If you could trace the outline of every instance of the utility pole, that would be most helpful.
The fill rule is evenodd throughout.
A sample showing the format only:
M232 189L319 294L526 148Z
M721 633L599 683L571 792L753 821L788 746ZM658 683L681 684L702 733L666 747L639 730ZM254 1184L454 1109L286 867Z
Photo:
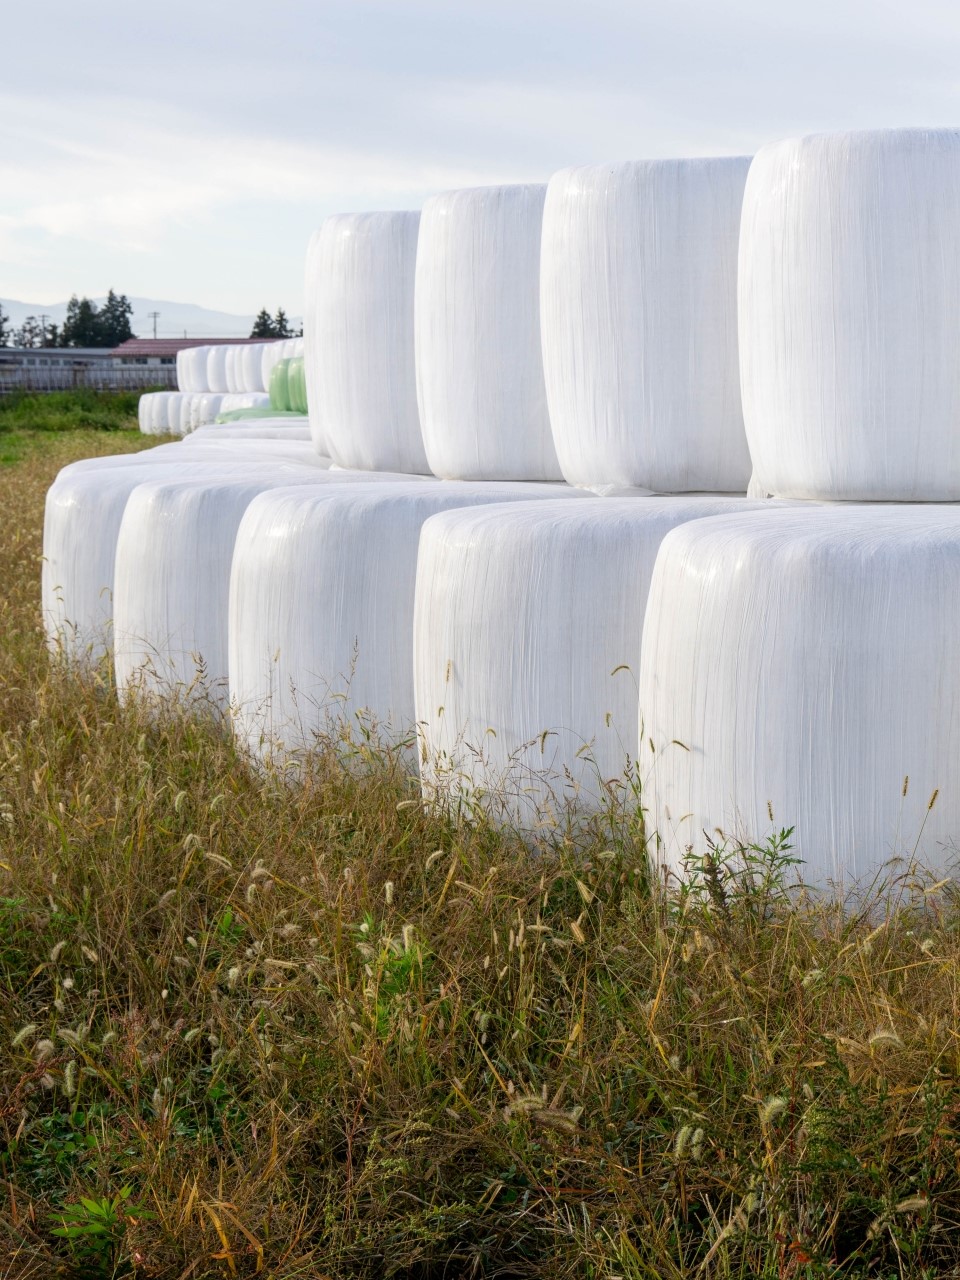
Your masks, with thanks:
M46 314L41 314L39 318L41 323L41 347L47 347L47 321L50 317Z
M148 318L152 319L153 323L153 337L155 341L157 337L157 320L161 313L158 311L153 311L148 314Z

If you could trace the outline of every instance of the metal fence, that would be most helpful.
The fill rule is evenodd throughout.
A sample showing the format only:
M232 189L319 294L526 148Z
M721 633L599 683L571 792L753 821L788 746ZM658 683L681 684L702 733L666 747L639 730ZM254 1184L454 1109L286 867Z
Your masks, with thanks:
M0 395L16 392L33 392L42 393L83 388L104 391L141 391L151 388L177 390L176 365L166 366L131 367L92 363L88 365L78 364L66 367L26 367L15 365L0 365Z

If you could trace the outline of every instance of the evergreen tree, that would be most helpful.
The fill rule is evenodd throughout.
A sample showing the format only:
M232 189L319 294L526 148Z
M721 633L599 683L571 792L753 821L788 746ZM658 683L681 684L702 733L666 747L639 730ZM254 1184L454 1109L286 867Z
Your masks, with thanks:
M34 316L27 316L20 328L13 333L13 343L15 347L31 349L42 347L44 343L44 331L41 322Z
M111 287L104 305L97 314L97 322L100 333L100 340L94 345L115 347L135 336L130 325L133 308L126 295L117 295Z
M10 330L9 325L9 317L0 305L0 349L9 345Z
M250 338L273 338L277 336L273 321L270 316L266 308L262 308L256 318L250 334Z
M79 299L74 294L68 304L65 320L56 340L58 345L66 347L114 347L135 336L130 323L133 307L126 295L117 294L111 287L102 309L86 297Z
M61 345L65 347L96 347L102 345L98 311L96 305L85 297L79 300L74 294L68 303L66 315L60 337Z
M293 333L290 327L284 310L279 306L273 322L273 326L274 336L278 339L284 339L292 337Z

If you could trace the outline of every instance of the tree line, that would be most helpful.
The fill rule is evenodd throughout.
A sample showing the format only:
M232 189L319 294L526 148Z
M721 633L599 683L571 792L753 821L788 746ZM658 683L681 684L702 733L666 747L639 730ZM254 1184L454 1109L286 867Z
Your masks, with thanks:
M256 318L250 334L250 338L284 339L302 335L302 329L295 332L290 325L287 317L282 307L279 306L275 317L271 317L265 307L261 309Z
M132 305L125 294L118 294L111 288L102 307L85 297L79 299L74 294L69 301L63 326L47 323L43 317L27 316L19 328L14 328L8 316L0 306L0 347L40 348L44 347L85 348L112 348L135 336L131 327Z

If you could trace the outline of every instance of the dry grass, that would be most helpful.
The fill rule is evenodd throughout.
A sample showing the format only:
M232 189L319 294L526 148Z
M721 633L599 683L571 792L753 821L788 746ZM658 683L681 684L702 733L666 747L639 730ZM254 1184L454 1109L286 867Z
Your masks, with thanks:
M598 830L580 851L562 840L532 852L504 835L422 810L410 781L388 752L358 746L359 770L320 750L301 786L256 774L210 719L172 707L160 718L117 703L106 669L81 679L48 661L36 625L42 493L58 463L104 446L88 433L2 471L0 706L0 1268L3 1276L312 1277L769 1277L940 1277L960 1274L957 897L951 883L933 887L905 867L882 903L847 909L784 891L793 870L779 845L746 852L746 872L714 860L694 869L687 891L651 883L634 826Z

